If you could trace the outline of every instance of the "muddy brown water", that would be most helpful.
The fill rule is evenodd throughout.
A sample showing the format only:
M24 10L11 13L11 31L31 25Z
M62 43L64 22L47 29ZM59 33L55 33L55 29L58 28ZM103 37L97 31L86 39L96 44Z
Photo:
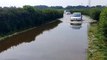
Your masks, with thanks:
M86 51L88 44L88 39L87 35L88 27L88 23L74 24L70 23L71 21L70 22L70 17L69 15L65 15L61 20L58 20L52 23L44 25L45 26L41 26L37 28L33 29L23 33L21 33L5 39L6 40L0 41L0 60L87 60L87 55Z

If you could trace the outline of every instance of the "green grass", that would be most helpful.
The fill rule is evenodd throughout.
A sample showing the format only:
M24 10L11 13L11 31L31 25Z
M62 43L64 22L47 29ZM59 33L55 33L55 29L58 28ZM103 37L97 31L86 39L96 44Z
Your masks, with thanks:
M89 37L89 41L88 52L88 60L107 60L107 46L103 36L99 31L98 33L98 27L97 29L98 25L96 24L92 24L89 30L89 35L88 33Z

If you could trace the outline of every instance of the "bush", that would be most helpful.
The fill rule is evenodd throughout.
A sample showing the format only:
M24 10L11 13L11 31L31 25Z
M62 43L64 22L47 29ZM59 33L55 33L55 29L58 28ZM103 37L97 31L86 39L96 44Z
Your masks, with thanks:
M103 34L106 38L107 36L107 8L105 8L101 13L100 17L99 26L99 31L102 32L102 36Z
M29 28L41 25L42 24L48 23L49 22L58 18L61 18L63 14L62 12L55 10L50 9L52 10L49 9L45 10L44 9L42 10L37 9L31 6L24 6L23 8L9 7L0 8L0 35L9 34L7 33L11 34L9 33L14 32Z
M90 12L89 16L95 20L99 21L99 19L101 11L100 9L91 9Z

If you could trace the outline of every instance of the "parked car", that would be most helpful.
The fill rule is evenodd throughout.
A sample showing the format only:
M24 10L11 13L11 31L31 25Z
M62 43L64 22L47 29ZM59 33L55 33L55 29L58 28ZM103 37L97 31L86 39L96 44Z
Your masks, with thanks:
M71 21L82 21L82 14L79 12L74 12L71 16L71 18L70 16Z

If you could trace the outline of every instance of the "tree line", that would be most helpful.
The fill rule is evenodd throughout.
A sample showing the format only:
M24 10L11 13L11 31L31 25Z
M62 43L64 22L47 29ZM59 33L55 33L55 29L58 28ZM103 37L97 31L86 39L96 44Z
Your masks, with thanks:
M33 6L39 9L69 9L67 10L72 9L84 9L97 8L103 8L107 6L98 5L94 6L87 6L89 5L85 6L81 5L76 6L72 6L70 5L65 7L61 6L52 6L40 5L36 5L38 6Z
M61 18L63 16L63 12L61 11L54 10L50 9L41 9L43 10L39 9L35 8L36 7L29 6L25 5L27 6L23 6L23 8L9 7L0 8L0 34L1 36L4 35L12 33L18 31L25 29L30 28L41 25L41 24L45 24L46 23L54 20L58 18Z

